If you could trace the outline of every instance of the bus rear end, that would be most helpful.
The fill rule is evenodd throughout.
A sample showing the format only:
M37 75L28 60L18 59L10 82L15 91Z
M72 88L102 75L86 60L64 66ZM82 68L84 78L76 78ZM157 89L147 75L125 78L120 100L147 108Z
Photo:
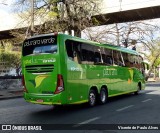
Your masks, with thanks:
M64 90L64 82L63 77L60 73L60 63L59 50L57 40L58 35L51 34L49 35L39 36L30 38L25 40L23 44L22 51L22 72L23 74L22 81L24 88L24 97L26 101L39 104L63 104L63 101L61 100L62 94Z

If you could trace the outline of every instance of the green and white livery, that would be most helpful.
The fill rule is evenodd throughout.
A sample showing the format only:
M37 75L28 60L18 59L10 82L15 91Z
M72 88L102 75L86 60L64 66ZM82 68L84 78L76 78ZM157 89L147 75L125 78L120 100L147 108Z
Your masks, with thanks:
M22 71L23 75L24 95L25 100L32 103L54 105L75 104L87 102L92 106L93 106L98 102L102 104L106 103L108 97L110 97L133 92L136 94L141 90L145 88L144 71L144 66L142 57L135 51L125 48L111 45L107 44L102 44L63 34L46 34L44 35L34 36L24 41L22 49Z

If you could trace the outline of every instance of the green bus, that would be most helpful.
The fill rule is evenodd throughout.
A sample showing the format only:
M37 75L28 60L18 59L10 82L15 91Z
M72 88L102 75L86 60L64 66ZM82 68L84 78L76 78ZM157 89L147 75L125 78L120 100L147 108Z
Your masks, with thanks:
M63 34L56 34L46 34L42 35L34 36L25 40L22 47L22 81L24 88L24 99L28 102L39 104L57 105L74 104L78 104L88 102L90 106L94 106L97 103L103 104L107 102L108 98L111 97L128 93L133 93L138 94L139 91L145 88L144 69L143 59L136 51L121 47L107 44L102 44L72 36Z

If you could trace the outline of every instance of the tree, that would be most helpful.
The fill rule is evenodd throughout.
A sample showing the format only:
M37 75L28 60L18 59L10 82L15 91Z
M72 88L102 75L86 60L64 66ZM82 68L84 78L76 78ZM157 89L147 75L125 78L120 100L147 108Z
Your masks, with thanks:
M6 63L5 67L14 68L16 69L16 73L19 77L21 69L21 65L20 61L21 53L18 49L18 51L14 51L15 45L13 45L13 40L2 40L0 43L0 61L4 62ZM18 48L20 47L18 46L17 46Z
M148 41L144 41L142 42L144 45L146 50L145 51L141 51L141 52L144 56L144 58L148 59L150 63L150 67L148 73L146 75L146 80L148 79L150 75L154 68L156 68L160 63L160 51L159 53L160 49L160 38L156 38L158 39L152 39ZM145 52L148 51L147 53Z
M26 0L17 0L16 5L19 6L15 8L20 9L22 15L24 19L24 21L28 20L29 25L31 25L30 18L31 14L34 14L35 20L39 20L43 23L39 26L35 26L34 32L38 34L43 33L55 32L55 31L59 32L63 32L68 31L70 35L72 30L74 30L76 36L81 36L81 31L85 32L88 37L92 40L105 43L109 43L126 47L133 45L133 49L137 50L136 49L136 45L138 45L142 44L145 46L150 45L147 43L152 42L152 41L154 37L155 31L159 30L159 26L157 26L152 22L140 21L109 25L107 26L102 26L90 28L86 28L97 24L98 25L99 24L97 20L96 19L91 17L99 12L99 3L101 3L101 1L97 0L87 0L89 1L83 0L35 0L34 3L34 13L30 13L30 3ZM149 73L151 71L155 63L154 59L149 61L151 62L151 65ZM156 61L159 57L158 55L154 55Z
M22 27L28 27L10 31L12 32L10 33L16 37L16 38L9 40L2 40L0 43L0 49L1 47L0 56L0 60L1 60L5 61L8 65L8 67L11 67L16 68L17 75L19 74L20 68L20 51L18 52L13 52L12 49L17 43L20 47L21 46L21 42L25 39L26 35L26 34L31 33L33 32L37 34L53 32L57 31L58 32L63 32L68 31L70 35L72 30L74 30L76 36L80 36L81 34L81 30L93 24L94 21L91 20L91 16L96 13L98 12L98 5L100 2L100 0L87 0L89 1L83 0L79 1L79 0L27 0L17 0L16 2L15 0L15 5L16 11L22 19L22 23L21 21L18 25L18 27L24 26ZM31 10L31 1L34 1L33 6L34 10ZM31 31L31 27L35 22L34 31ZM34 16L34 21L33 18L33 14ZM31 15L32 17L32 22L31 19Z
M36 25L34 31L35 32L39 34L40 33L45 33L57 31L58 32L63 32L68 31L70 35L73 29L76 36L81 36L81 31L87 27L93 26L92 25L97 22L96 21L94 17L91 21L91 16L99 12L99 5L101 2L101 0L35 0L34 3L34 17L37 22L39 18L39 20L44 22L43 23L40 27L36 28ZM30 19L29 19L31 14L30 11L30 3L26 0L19 0L17 1L16 2L16 8L20 11L22 15L24 20L32 20ZM31 21L29 24L31 25Z
M150 67L148 73L146 74L146 78L147 80L151 73L153 69L153 68L159 65L160 52L160 38L157 38L157 35L159 35L159 31L160 29L159 25L154 24L152 21L139 21L135 22L132 22L120 24L115 24L111 25L103 26L88 28L82 32L91 40L94 40L99 42L112 44L115 45L120 45L126 47L128 47L132 45L132 49L136 50L137 49L144 57L146 59L150 62ZM136 44L138 47L139 48L136 48ZM141 45L142 48L140 48ZM94 32L97 31L99 32ZM146 50L143 49L145 48Z
M144 40L151 36L151 32L152 33L152 37L155 30L156 32L159 28L160 27L156 25L149 21L135 21L137 22L132 22L116 24L102 26L96 27L87 28L87 29L83 31L85 35L86 36L90 39L92 40L96 39L99 42L107 43L107 42L112 44L115 45L120 45L125 47L129 47L129 46L134 44L136 43L140 43Z

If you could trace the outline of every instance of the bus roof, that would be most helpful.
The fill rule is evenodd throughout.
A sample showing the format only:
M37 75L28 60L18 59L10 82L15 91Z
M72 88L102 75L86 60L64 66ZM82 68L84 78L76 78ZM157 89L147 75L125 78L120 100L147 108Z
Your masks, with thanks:
M109 44L103 44L104 46L105 47L109 49L111 49L119 51L126 53L137 55L139 55L139 53L137 51L126 48L125 47L117 46Z

